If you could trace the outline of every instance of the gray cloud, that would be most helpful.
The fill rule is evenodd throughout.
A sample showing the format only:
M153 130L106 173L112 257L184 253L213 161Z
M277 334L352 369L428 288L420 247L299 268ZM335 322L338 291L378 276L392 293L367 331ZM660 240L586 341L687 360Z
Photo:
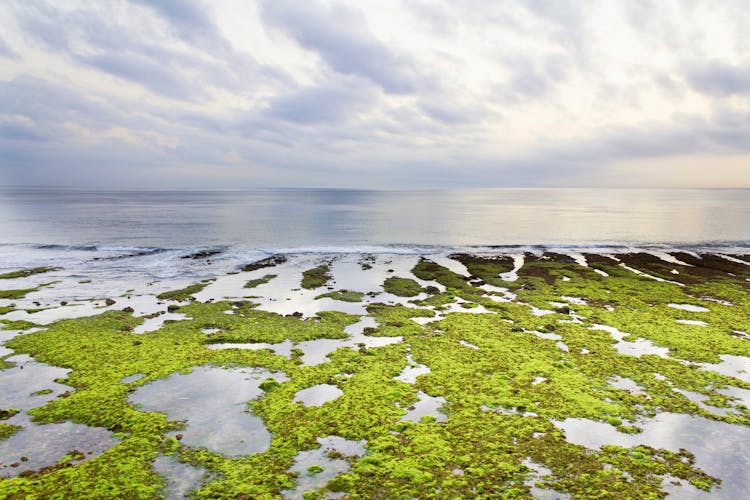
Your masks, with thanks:
M358 3L265 1L259 9L266 37L257 54L238 53L210 16L211 3L133 0L128 3L51 4L40 1L0 5L0 14L11 12L13 21L4 21L18 59L6 61L12 78L0 85L0 184L118 185L136 187L353 186L398 187L571 185L587 179L606 179L612 165L645 159L690 155L750 154L750 115L728 97L749 94L748 63L706 62L701 52L687 64L681 54L662 69L629 60L622 67L598 53L588 11L570 2L435 4L428 2L409 3L407 21L422 42L436 36L434 50L423 45L408 54L375 35ZM607 10L622 14L625 33L635 32L646 47L669 54L673 45L689 44L694 32L668 20L655 22L637 32L641 6ZM302 64L271 47L281 33L311 56ZM57 59L54 68L31 67L40 48ZM709 112L687 99L689 87L704 94ZM147 99L121 82L132 82L153 94L177 100ZM577 99L580 94L587 102L581 112L560 97ZM570 122L570 134L553 129ZM669 39L659 36L660 30L671 27ZM263 66L255 60L275 60L274 66ZM610 81L598 65L616 75ZM571 81L582 84L582 89L571 89ZM670 115L687 104L683 115ZM75 78L85 66L85 78ZM34 45L30 51L19 40Z
M353 115L374 102L377 97L366 81L351 78L338 82L312 87L304 88L297 92L281 96L271 101L266 116L300 124L329 123L338 123Z
M49 50L61 52L78 62L140 85L154 93L179 100L195 101L207 97L206 89L211 86L236 92L258 82L267 81L283 82L285 75L278 70L261 67L250 56L236 53L220 34L215 26L197 4L161 2L147 4L174 24L181 37L197 43L199 50L178 49L165 43L164 33L148 30L142 27L125 24L112 12L106 11L110 4L103 4L103 12L92 9L64 12L47 3L39 2L28 6L24 4L17 8L19 23L27 35L44 44Z
M271 0L262 2L262 12L265 22L282 30L304 48L318 53L329 66L340 73L364 77L381 86L385 91L393 93L405 93L414 92L422 83L412 61L405 56L394 53L373 35L360 11L344 5L334 5L328 6L315 1L305 2L297 2L286 0Z
M233 52L231 45L223 36L216 25L207 13L207 5L203 1L180 0L161 0L157 1L143 0L129 0L135 4L139 4L148 8L152 9L171 24L179 37L192 44L219 51L228 51Z
M5 57L11 59L17 58L16 52L11 49L3 39L4 38L0 37L0 57Z
M554 87L563 83L568 74L567 66L568 62L567 57L560 55L534 58L510 57L504 57L503 60L512 74L511 79L496 86L497 95L503 102L517 102L528 99L544 99Z
M205 92L201 89L194 86L191 82L187 81L172 68L164 65L153 59L137 54L101 54L90 56L83 56L76 58L80 61L113 75L138 83L155 93L178 100L189 100L205 96Z
M702 93L722 97L738 94L746 94L750 93L750 65L737 65L715 60L689 70L687 74L687 79L690 85L696 90Z

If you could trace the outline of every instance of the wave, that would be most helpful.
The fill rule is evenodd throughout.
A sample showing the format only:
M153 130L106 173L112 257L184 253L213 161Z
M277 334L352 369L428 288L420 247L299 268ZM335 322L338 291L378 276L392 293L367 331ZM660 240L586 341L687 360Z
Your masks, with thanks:
M647 243L643 242L623 243L595 243L551 244L453 245L394 244L372 245L332 245L285 247L250 247L243 245L231 245L195 246L179 248L152 246L83 245L43 244L24 244L2 243L0 247L10 250L14 248L33 249L60 252L84 252L101 255L93 255L91 260L110 260L168 254L168 258L179 258L189 260L200 260L211 257L220 260L234 259L245 260L263 258L258 256L283 255L302 255L306 254L321 255L368 254L421 255L460 253L521 253L526 252L537 254L548 252L600 253L663 252L719 253L728 254L750 254L750 241L712 241L695 243Z

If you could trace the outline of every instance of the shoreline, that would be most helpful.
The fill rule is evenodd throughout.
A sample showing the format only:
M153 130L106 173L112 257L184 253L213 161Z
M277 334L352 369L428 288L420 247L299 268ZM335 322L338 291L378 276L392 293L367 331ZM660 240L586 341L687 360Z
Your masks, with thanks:
M340 491L367 496L383 490L390 496L428 496L437 488L460 495L513 493L582 494L605 484L626 496L711 491L728 496L750 487L750 453L734 446L738 436L750 435L750 257L673 251L607 254L590 252L418 254L260 254L254 261L230 259L204 248L172 257L178 265L171 277L156 279L131 265L136 261L163 258L164 252L94 261L90 250L72 267L19 270L0 280L0 288L15 298L0 299L0 393L5 394L0 410L19 409L0 423L0 478L0 493L64 491L71 495L104 483L122 493L196 490L199 496L254 493L298 498ZM83 453L62 457L66 450L33 452L38 439L54 439ZM20 378L37 372L39 396L27 395ZM243 395L238 401L218 398L228 383ZM249 413L232 414L229 407L249 401ZM66 434L55 433L54 421L66 421ZM116 477L103 477L101 470L118 470ZM9 450L26 453L25 463ZM194 412L205 407L208 420Z

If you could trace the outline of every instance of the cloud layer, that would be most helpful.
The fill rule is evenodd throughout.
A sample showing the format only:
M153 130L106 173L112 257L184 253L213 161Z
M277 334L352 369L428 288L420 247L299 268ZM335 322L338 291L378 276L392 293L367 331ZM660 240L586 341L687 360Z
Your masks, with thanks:
M13 0L0 5L0 184L159 188L305 187L588 186L592 185L750 187L750 38L750 15L741 2L584 2L541 0L525 2L349 1L194 1L28 2Z

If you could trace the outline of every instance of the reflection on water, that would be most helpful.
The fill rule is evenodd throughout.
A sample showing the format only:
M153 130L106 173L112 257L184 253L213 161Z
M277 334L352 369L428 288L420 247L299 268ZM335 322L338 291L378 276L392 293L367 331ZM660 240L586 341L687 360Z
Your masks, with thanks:
M0 443L0 476L14 476L26 470L34 470L53 465L63 458L67 456L65 461L76 462L99 455L118 442L108 430L70 422L54 423L43 425L39 425L26 420L21 430ZM7 422L18 425L17 417ZM80 452L72 455L72 451Z
M336 399L343 395L343 391L334 385L328 384L320 384L298 391L294 397L293 402L299 402L306 406L320 406L329 401L335 400Z
M67 457L75 462L95 456L103 452L117 442L107 430L69 422L41 425L33 423L26 411L45 405L72 387L55 382L55 379L65 378L71 370L50 366L36 361L27 355L16 355L7 359L17 365L0 371L0 409L16 408L22 411L3 422L22 427L15 434L0 442L0 476L9 477L14 476L26 470L34 470L53 465L74 449L82 453Z
M419 390L417 394L419 399L410 410L409 408L406 414L401 417L400 421L406 421L419 422L424 416L434 417L437 422L447 421L447 416L440 410L446 402L445 398L441 396L433 397Z
M154 460L153 467L154 471L164 477L167 481L167 485L164 491L164 496L165 500L177 500L185 498L186 494L200 485L206 470L186 463L181 463L173 456L168 456L160 455Z
M563 430L568 441L593 449L609 444L630 447L643 445L677 451L683 447L695 455L697 467L714 476L722 479L722 486L716 492L721 498L746 498L750 487L750 428L683 414L664 413L636 424L643 429L642 433L632 435L619 432L611 425L582 418L570 418L554 424Z
M317 438L320 448L298 452L294 460L294 464L289 470L298 474L294 490L287 490L283 492L283 497L295 500L302 499L305 492L316 490L324 486L333 478L348 471L350 467L347 461L342 458L332 458L328 455L333 451L337 455L348 457L365 455L364 441L351 441L338 436L330 436L323 438ZM309 467L321 466L323 470L318 472L317 468L309 469Z
M262 369L226 369L202 366L194 368L190 374L176 373L141 387L128 398L132 403L141 405L144 410L166 413L171 420L187 420L186 427L180 432L183 436L182 441L189 446L202 447L227 455L245 455L265 451L270 445L271 436L261 418L249 412L247 402L259 397L264 393L258 386L264 379L273 378L280 382L288 380L284 375L272 373Z
M195 246L197 234L201 245L244 245L256 248L406 244L439 245L483 245L668 242L750 241L750 197L747 190L573 189L481 189L408 191L300 190L102 192L73 190L37 190L0 190L0 231L7 243L37 243L123 245L169 247Z

